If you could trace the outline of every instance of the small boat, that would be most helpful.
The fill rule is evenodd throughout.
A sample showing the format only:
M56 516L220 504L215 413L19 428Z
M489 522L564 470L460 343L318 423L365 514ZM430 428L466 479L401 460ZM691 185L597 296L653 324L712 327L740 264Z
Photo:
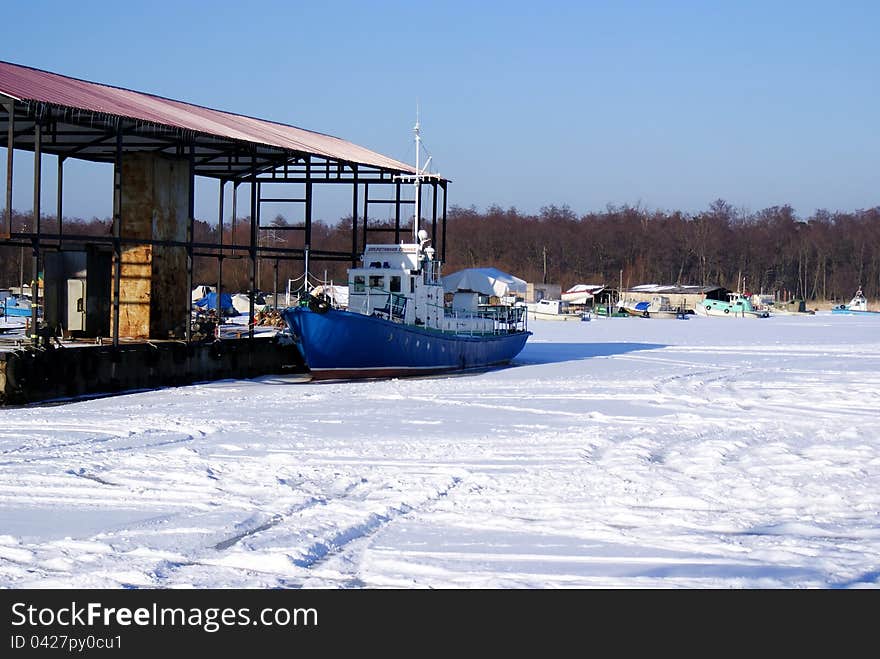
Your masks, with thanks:
M543 299L533 303L526 303L529 319L536 320L559 320L563 321L570 320L582 320L583 314L579 312L575 312L571 310L567 301L556 299Z
M14 296L9 296L3 300L2 309L0 309L0 317L31 317L32 313L31 302L31 298L21 298ZM38 314L42 317L42 310L38 308Z
M853 315L870 314L880 314L880 311L872 311L867 308L867 300L860 287L854 296L848 304L843 304L835 306L831 310L833 314Z
M806 307L806 301L802 299L794 299L786 301L775 301L767 305L767 309L770 311L771 315L794 315L798 316L809 315L815 315L815 311Z
M671 307L669 298L665 296L653 296L651 302L645 301L622 300L617 303L618 308L629 315L645 318L666 318L687 319L688 315L683 309Z
M600 294L604 289L604 285L594 284L577 284L560 294L560 299L568 303L573 306L587 307L588 306L592 307L595 303L596 296Z
M755 309L749 298L737 292L728 293L729 301L706 299L698 303L695 307L695 314L710 317L743 318L766 318L770 316L769 311Z
M599 318L616 317L628 317L631 315L616 305L608 304L609 305L601 304L597 304L593 309L594 315Z
M465 304L464 293L456 293L457 303L446 305L446 292L440 278L440 262L436 260L426 231L419 228L419 191L423 180L433 177L419 167L419 123L415 125L416 147L415 174L398 176L397 180L413 182L415 191L413 230L413 242L397 244L367 244L364 249L361 266L348 271L348 310L334 309L328 296L304 294L298 306L284 308L281 313L313 379L346 379L424 375L478 369L507 364L521 351L531 333L526 328L525 309L512 304L480 305L478 292L470 293L470 304Z

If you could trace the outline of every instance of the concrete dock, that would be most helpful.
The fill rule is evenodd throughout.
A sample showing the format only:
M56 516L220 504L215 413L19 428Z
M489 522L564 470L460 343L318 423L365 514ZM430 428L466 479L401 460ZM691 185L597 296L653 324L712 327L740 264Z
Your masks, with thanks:
M123 342L117 347L92 343L61 343L39 348L9 345L0 350L0 405L13 405L83 396L190 384L195 382L234 378L250 378L263 375L303 373L307 372L297 348L277 334L250 338L228 338L205 342L161 341L156 340Z

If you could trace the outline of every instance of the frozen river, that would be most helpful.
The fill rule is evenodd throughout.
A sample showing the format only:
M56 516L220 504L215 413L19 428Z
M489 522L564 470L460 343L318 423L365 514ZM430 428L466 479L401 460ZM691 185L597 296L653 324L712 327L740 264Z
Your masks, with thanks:
M687 320L595 319L591 322L531 322L533 335L512 368L462 376L364 382L308 383L282 378L219 382L62 404L0 409L0 587L165 587L640 588L795 588L878 587L880 571L880 319L825 315L747 320L696 318Z

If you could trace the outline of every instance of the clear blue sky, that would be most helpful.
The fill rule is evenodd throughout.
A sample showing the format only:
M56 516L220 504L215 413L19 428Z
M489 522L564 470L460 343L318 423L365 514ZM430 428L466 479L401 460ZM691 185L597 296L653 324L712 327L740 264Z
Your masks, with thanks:
M422 133L435 170L452 179L449 203L483 209L492 204L533 212L548 204L569 205L577 214L621 203L660 209L703 210L717 197L750 211L789 202L802 217L818 209L851 210L880 205L880 3L873 1L773 1L441 2L306 2L266 0L259 2L14 2L5 4L0 32L0 59L333 134L410 163L416 101L421 105ZM109 180L73 166L66 176L65 215L109 215ZM199 185L196 214L214 219L217 189ZM31 190L16 186L15 208L31 208ZM335 201L326 200L321 210L333 220ZM42 204L53 209L54 187Z

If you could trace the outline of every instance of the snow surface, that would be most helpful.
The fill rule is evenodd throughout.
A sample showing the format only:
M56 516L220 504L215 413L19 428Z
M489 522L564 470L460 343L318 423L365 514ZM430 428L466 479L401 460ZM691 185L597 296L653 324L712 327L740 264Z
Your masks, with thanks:
M0 409L0 587L45 587L568 588L876 588L880 583L880 319L825 314L752 320L700 318L686 320L598 319L587 322L532 321L532 336L514 367L471 375L364 382L304 383L298 377L216 382L77 402Z

